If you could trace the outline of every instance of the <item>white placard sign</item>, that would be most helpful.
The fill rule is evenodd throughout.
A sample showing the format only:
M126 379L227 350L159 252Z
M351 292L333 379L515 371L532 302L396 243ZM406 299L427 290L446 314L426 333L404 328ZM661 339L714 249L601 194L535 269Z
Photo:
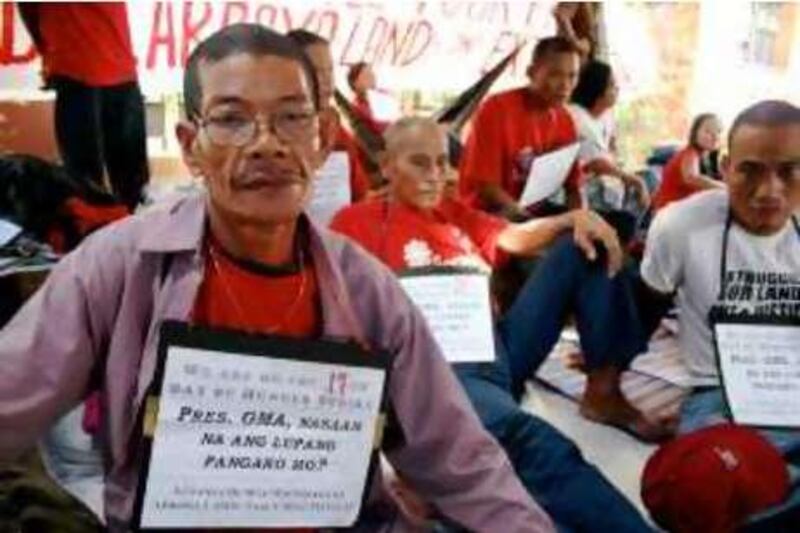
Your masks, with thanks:
M400 103L392 94L379 90L369 90L367 93L367 98L373 117L377 120L383 122L392 122L397 120L402 117L402 113Z
M425 318L447 361L451 363L488 362L495 360L493 324L490 296L489 277L482 273L447 273L401 276L400 282L407 294L420 310Z
M327 226L338 211L351 203L352 193L350 179L350 164L348 152L343 151L332 152L323 165L318 171L315 178L312 196L308 209L309 214L320 224Z
M352 527L360 510L371 459L385 377L384 369L237 354L182 346L168 346L162 386L140 516L140 528L249 528Z
M574 143L542 155L536 156L533 160L520 201L522 206L529 206L550 197L562 188L576 159L580 147L580 143Z
M721 374L729 407L735 422L746 425L784 427L800 427L800 325L747 324L737 323L719 323L714 326Z
M9 243L19 235L22 231L21 227L9 221L0 218L0 246L4 246Z

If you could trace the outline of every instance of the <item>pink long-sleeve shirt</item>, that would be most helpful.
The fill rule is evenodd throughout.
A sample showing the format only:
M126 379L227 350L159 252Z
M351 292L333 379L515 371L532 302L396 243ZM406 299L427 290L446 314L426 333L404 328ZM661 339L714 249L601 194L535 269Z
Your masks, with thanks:
M204 273L202 247L206 221L206 197L200 193L116 223L93 235L57 265L45 284L0 333L0 459L12 458L33 444L59 416L81 401L93 387L100 387L105 399L101 428L110 459L105 492L107 519L112 532L128 529L141 465L140 409L154 375L159 325L165 319L188 320ZM552 532L552 522L523 489L501 448L484 430L424 322L388 269L347 239L310 223L310 246L321 298L325 337L355 339L392 354L388 397L396 415L403 442L385 453L390 462L419 493L449 517L473 531ZM370 502L383 498L381 479L372 479ZM402 523L394 521L393 530L405 529Z

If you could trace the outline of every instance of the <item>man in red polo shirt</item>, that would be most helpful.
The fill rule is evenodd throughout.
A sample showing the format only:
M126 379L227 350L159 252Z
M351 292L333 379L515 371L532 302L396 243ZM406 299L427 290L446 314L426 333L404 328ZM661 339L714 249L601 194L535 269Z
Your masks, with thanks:
M87 3L43 3L19 2L18 6L24 22L41 56L45 84L56 90L55 127L60 154L67 171L75 178L103 186L104 174L108 174L112 192L132 210L140 201L142 190L149 178L147 162L144 102L137 82L136 63L131 43L125 2Z
M472 205L503 214L512 219L529 217L531 213L520 205L519 201L534 159L544 154L566 146L577 141L576 127L565 105L577 82L581 57L569 40L562 37L550 37L541 40L535 47L531 64L528 69L529 85L495 95L486 100L479 110L472 124L472 130L466 144L460 167L461 180L460 187L461 193ZM583 204L579 193L580 173L577 161L571 169L564 186L569 208Z

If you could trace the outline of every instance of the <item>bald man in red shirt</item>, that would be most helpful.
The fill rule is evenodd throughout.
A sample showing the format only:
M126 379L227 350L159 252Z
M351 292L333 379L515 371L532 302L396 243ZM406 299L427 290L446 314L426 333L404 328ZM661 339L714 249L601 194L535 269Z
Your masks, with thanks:
M469 203L490 211L499 212L512 219L529 218L533 210L526 210L519 203L533 160L541 155L564 147L577 141L577 130L565 105L577 82L580 65L580 55L571 43L563 37L550 37L540 40L534 51L531 65L528 69L529 85L497 94L487 99L479 110L472 124L472 130L466 144L460 168L460 191ZM583 204L579 191L581 175L577 161L571 169L564 186L569 207L579 207Z

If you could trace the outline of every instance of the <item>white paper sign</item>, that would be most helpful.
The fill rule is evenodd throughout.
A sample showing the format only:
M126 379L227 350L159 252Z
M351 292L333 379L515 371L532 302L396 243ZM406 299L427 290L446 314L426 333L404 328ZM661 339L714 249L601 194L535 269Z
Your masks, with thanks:
M390 94L379 90L371 90L367 92L367 99L374 118L381 122L392 122L399 119L402 115L399 101Z
M495 360L495 352L489 282L488 276L484 274L469 274L438 274L405 276L400 278L400 282L407 294L421 311L429 326L447 361L451 363L488 362Z
M800 327L787 325L718 323L715 327L720 368L726 393L734 420L741 424L760 426L800 427Z
M141 515L142 528L242 528L349 527L355 522L362 502L375 435L385 373L382 369L242 355L175 346L169 348Z
M350 163L348 153L343 151L338 151L330 154L323 166L318 170L314 184L312 196L308 209L309 214L320 224L327 226L338 211L351 203L352 193L350 179Z
M528 206L544 200L559 191L563 186L576 159L580 147L580 143L574 143L557 150L534 157L520 201L522 206Z
M0 246L4 246L9 243L15 238L22 232L22 228L19 226L9 221L0 218Z

